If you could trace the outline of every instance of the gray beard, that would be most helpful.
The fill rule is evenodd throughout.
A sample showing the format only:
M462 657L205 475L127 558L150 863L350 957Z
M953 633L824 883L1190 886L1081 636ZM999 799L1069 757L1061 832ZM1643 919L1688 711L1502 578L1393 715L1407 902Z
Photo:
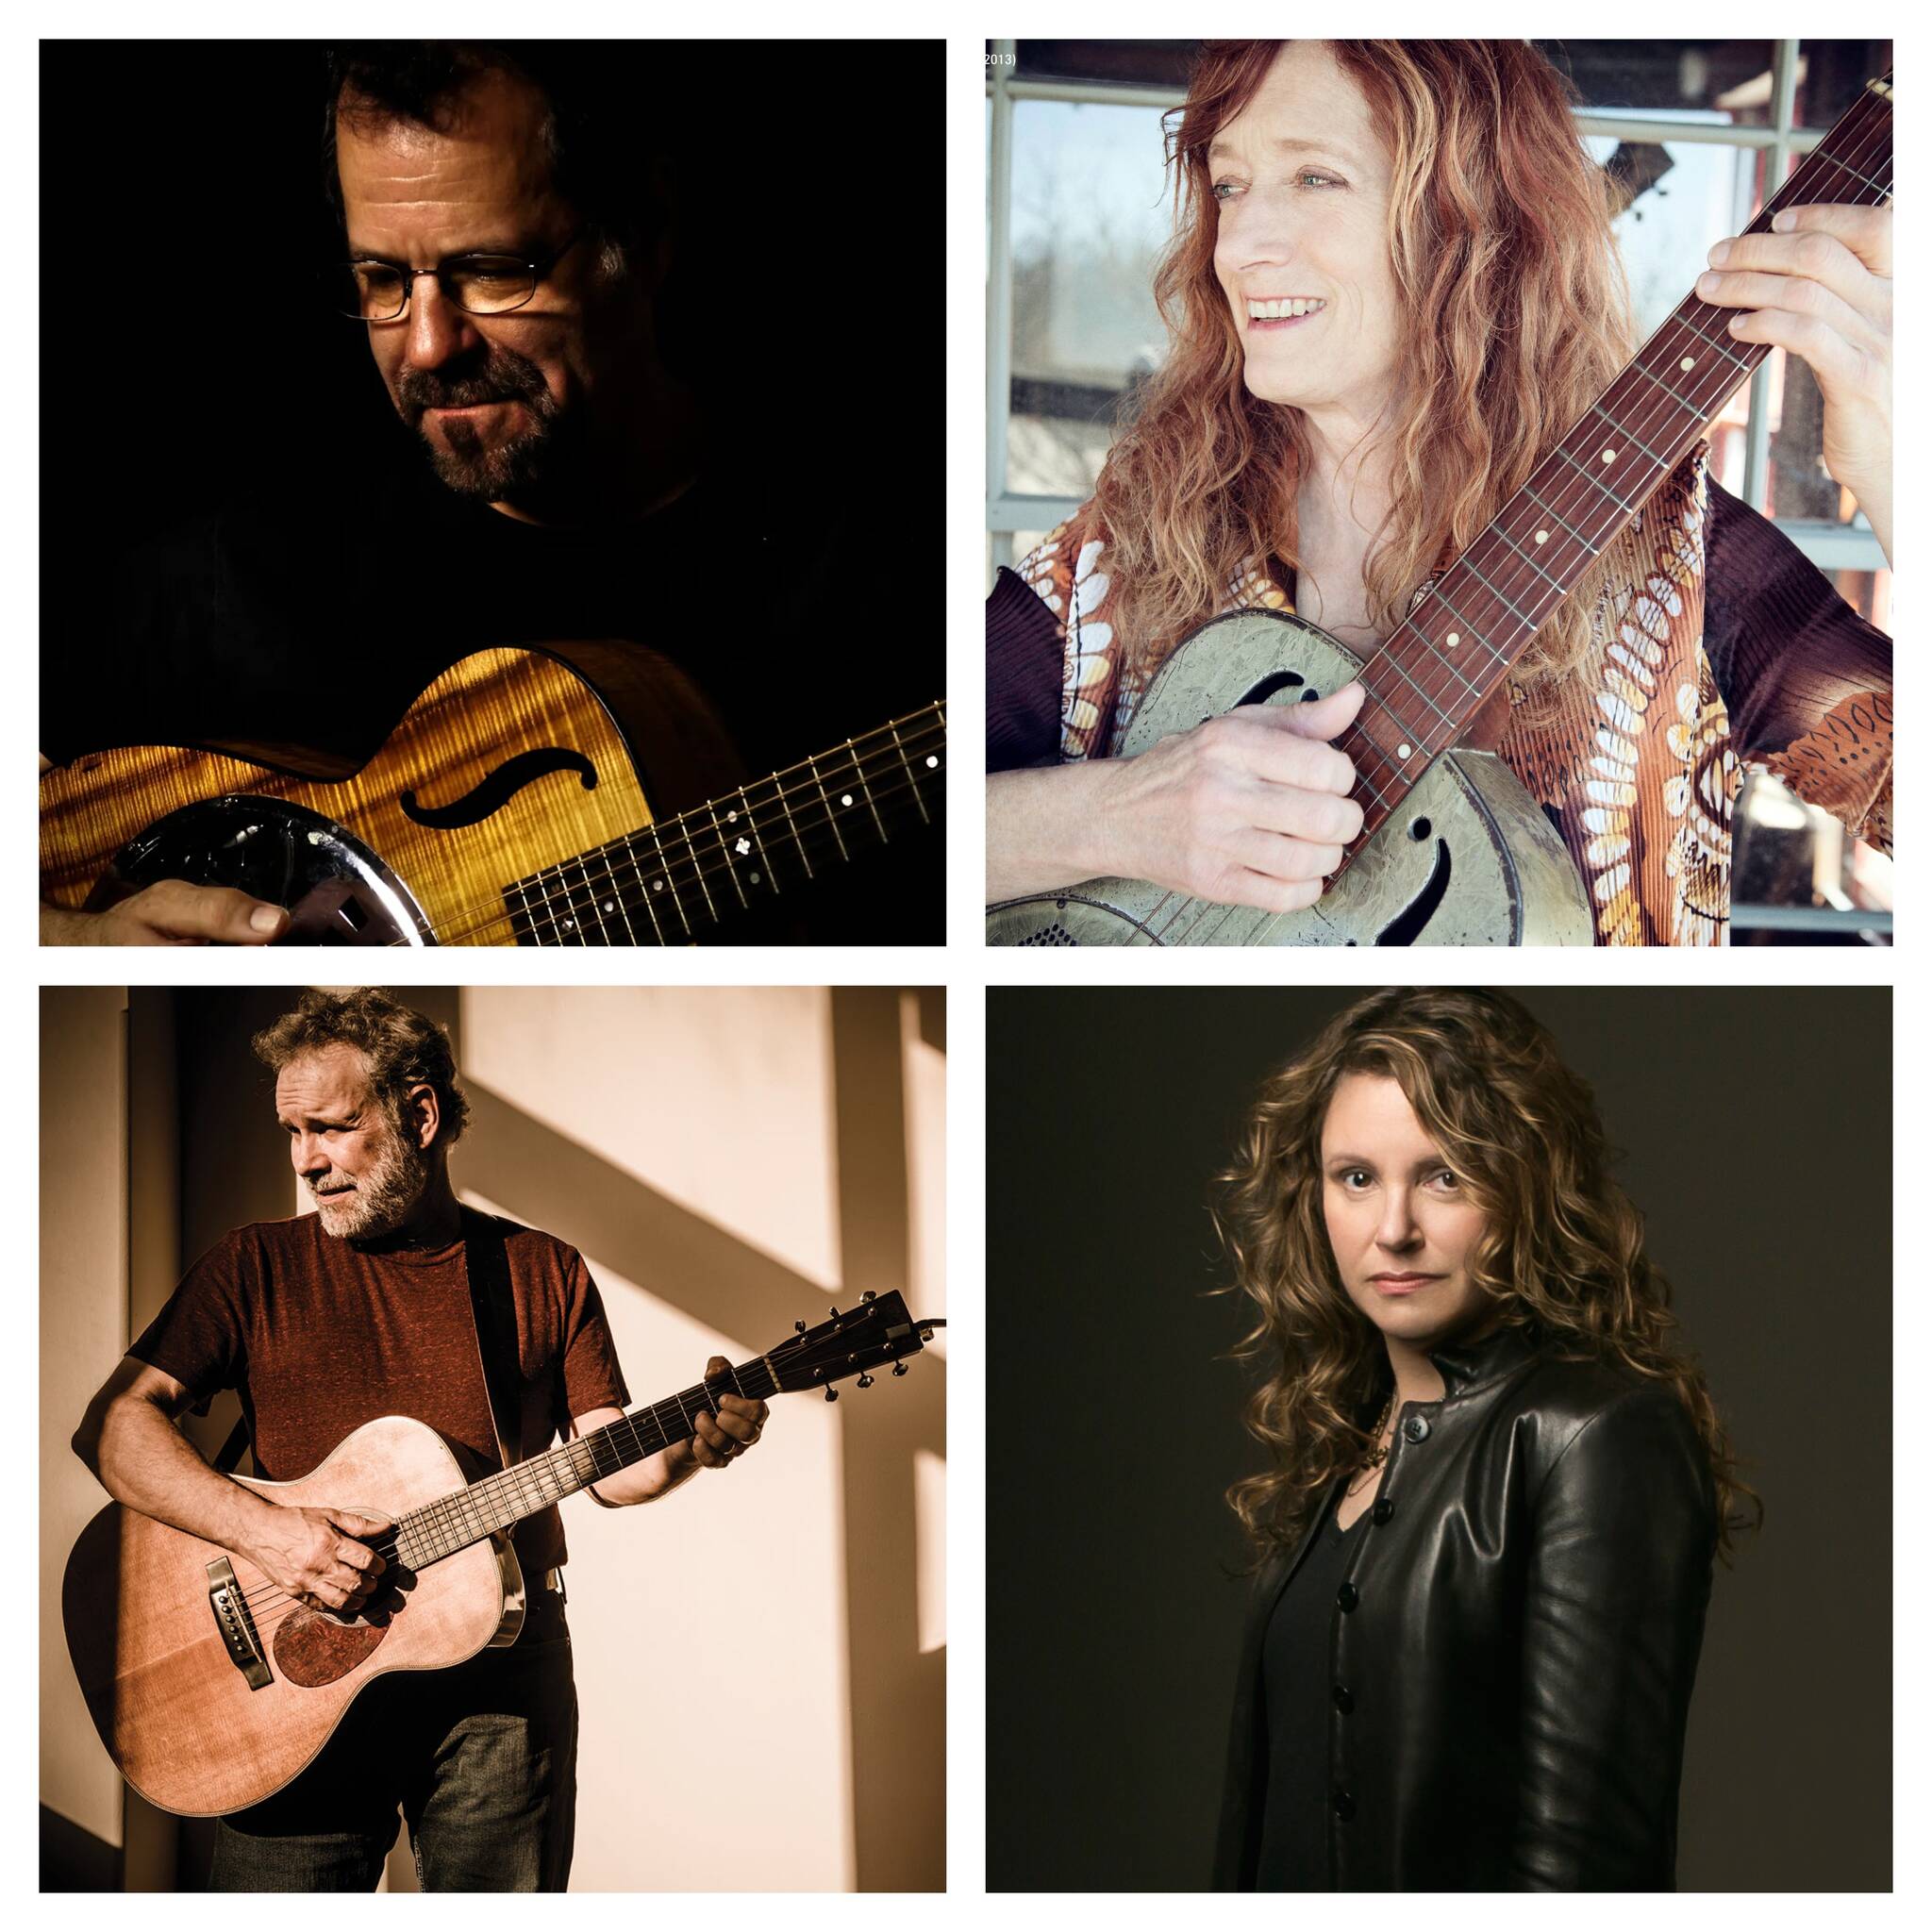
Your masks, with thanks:
M420 1202L431 1174L428 1155L391 1131L375 1166L355 1181L352 1191L325 1200L310 1183L324 1232L340 1240L377 1240L398 1232ZM321 1184L326 1187L343 1176L326 1175Z

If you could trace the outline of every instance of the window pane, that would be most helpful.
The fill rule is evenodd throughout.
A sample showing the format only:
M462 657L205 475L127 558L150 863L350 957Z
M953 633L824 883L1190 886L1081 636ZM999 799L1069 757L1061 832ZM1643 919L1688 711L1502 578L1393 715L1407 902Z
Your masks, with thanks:
M1171 230L1158 109L1023 100L1014 106L1012 210L1013 290L1012 391L1007 485L1014 492L1087 495L1098 475L1123 394L1154 371L1166 353L1166 337L1150 292L1154 263Z
M1800 41L1800 62L1795 107L1796 125L1823 129L1834 124L1850 107L1868 79L1881 76L1892 69L1892 46L1890 41Z
M1587 107L1645 111L1723 108L1724 116L1751 125L1768 124L1774 43L1768 41L1536 42L1532 43L1574 82Z

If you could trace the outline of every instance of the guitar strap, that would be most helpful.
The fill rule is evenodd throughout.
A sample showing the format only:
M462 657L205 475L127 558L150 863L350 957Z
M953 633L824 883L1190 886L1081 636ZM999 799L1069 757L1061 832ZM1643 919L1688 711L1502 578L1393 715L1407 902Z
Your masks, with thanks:
M518 1457L522 1439L519 1360L514 1303L501 1223L466 1206L461 1208L466 1268L480 1360L490 1401L501 1466L507 1470Z

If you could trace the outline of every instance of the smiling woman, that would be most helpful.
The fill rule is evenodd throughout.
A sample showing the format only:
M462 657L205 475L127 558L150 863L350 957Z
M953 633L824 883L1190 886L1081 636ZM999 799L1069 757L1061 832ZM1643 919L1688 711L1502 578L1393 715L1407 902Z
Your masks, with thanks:
M1220 1887L1247 1890L1669 1889L1674 1878L1677 1785L1713 1558L1753 1506L1701 1373L1670 1346L1669 1289L1644 1255L1641 1218L1607 1174L1607 1148L1588 1088L1558 1060L1551 1036L1506 993L1402 989L1357 1001L1265 1085L1224 1185L1219 1222L1257 1320L1243 1351L1265 1375L1245 1418L1274 1465L1230 1490L1257 1569L1237 1699L1217 1867Z
M988 609L988 894L997 943L1723 943L1730 919L1731 806L1753 759L1857 834L1890 837L1890 642L1707 472L1707 427L1754 367L1739 344L1775 344L1807 359L1824 397L1826 461L1886 543L1890 536L1890 91L1879 77L1777 200L1711 276L1641 354L1612 223L1627 190L1578 140L1573 89L1533 45L1510 42L1204 42L1169 142L1175 221L1154 280L1170 346L1121 426L1090 500L996 583ZM1447 835L1444 797L1422 787L1448 770L1501 778L1492 821L1542 918L1463 918L1429 877L1403 878L1397 814L1418 846L1472 876L1485 840Z

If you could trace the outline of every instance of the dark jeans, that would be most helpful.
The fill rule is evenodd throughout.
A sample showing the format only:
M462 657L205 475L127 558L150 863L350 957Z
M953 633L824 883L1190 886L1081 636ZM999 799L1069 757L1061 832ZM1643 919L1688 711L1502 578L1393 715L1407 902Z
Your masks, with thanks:
M560 1891L567 1889L574 1840L577 1712L568 1636L532 1642L529 1631L514 1645L444 1671L380 1676L359 1695L322 1753L295 1780L261 1804L217 1821L211 1891L372 1891L396 1837L398 1809L408 1824L420 1885L425 1891Z

